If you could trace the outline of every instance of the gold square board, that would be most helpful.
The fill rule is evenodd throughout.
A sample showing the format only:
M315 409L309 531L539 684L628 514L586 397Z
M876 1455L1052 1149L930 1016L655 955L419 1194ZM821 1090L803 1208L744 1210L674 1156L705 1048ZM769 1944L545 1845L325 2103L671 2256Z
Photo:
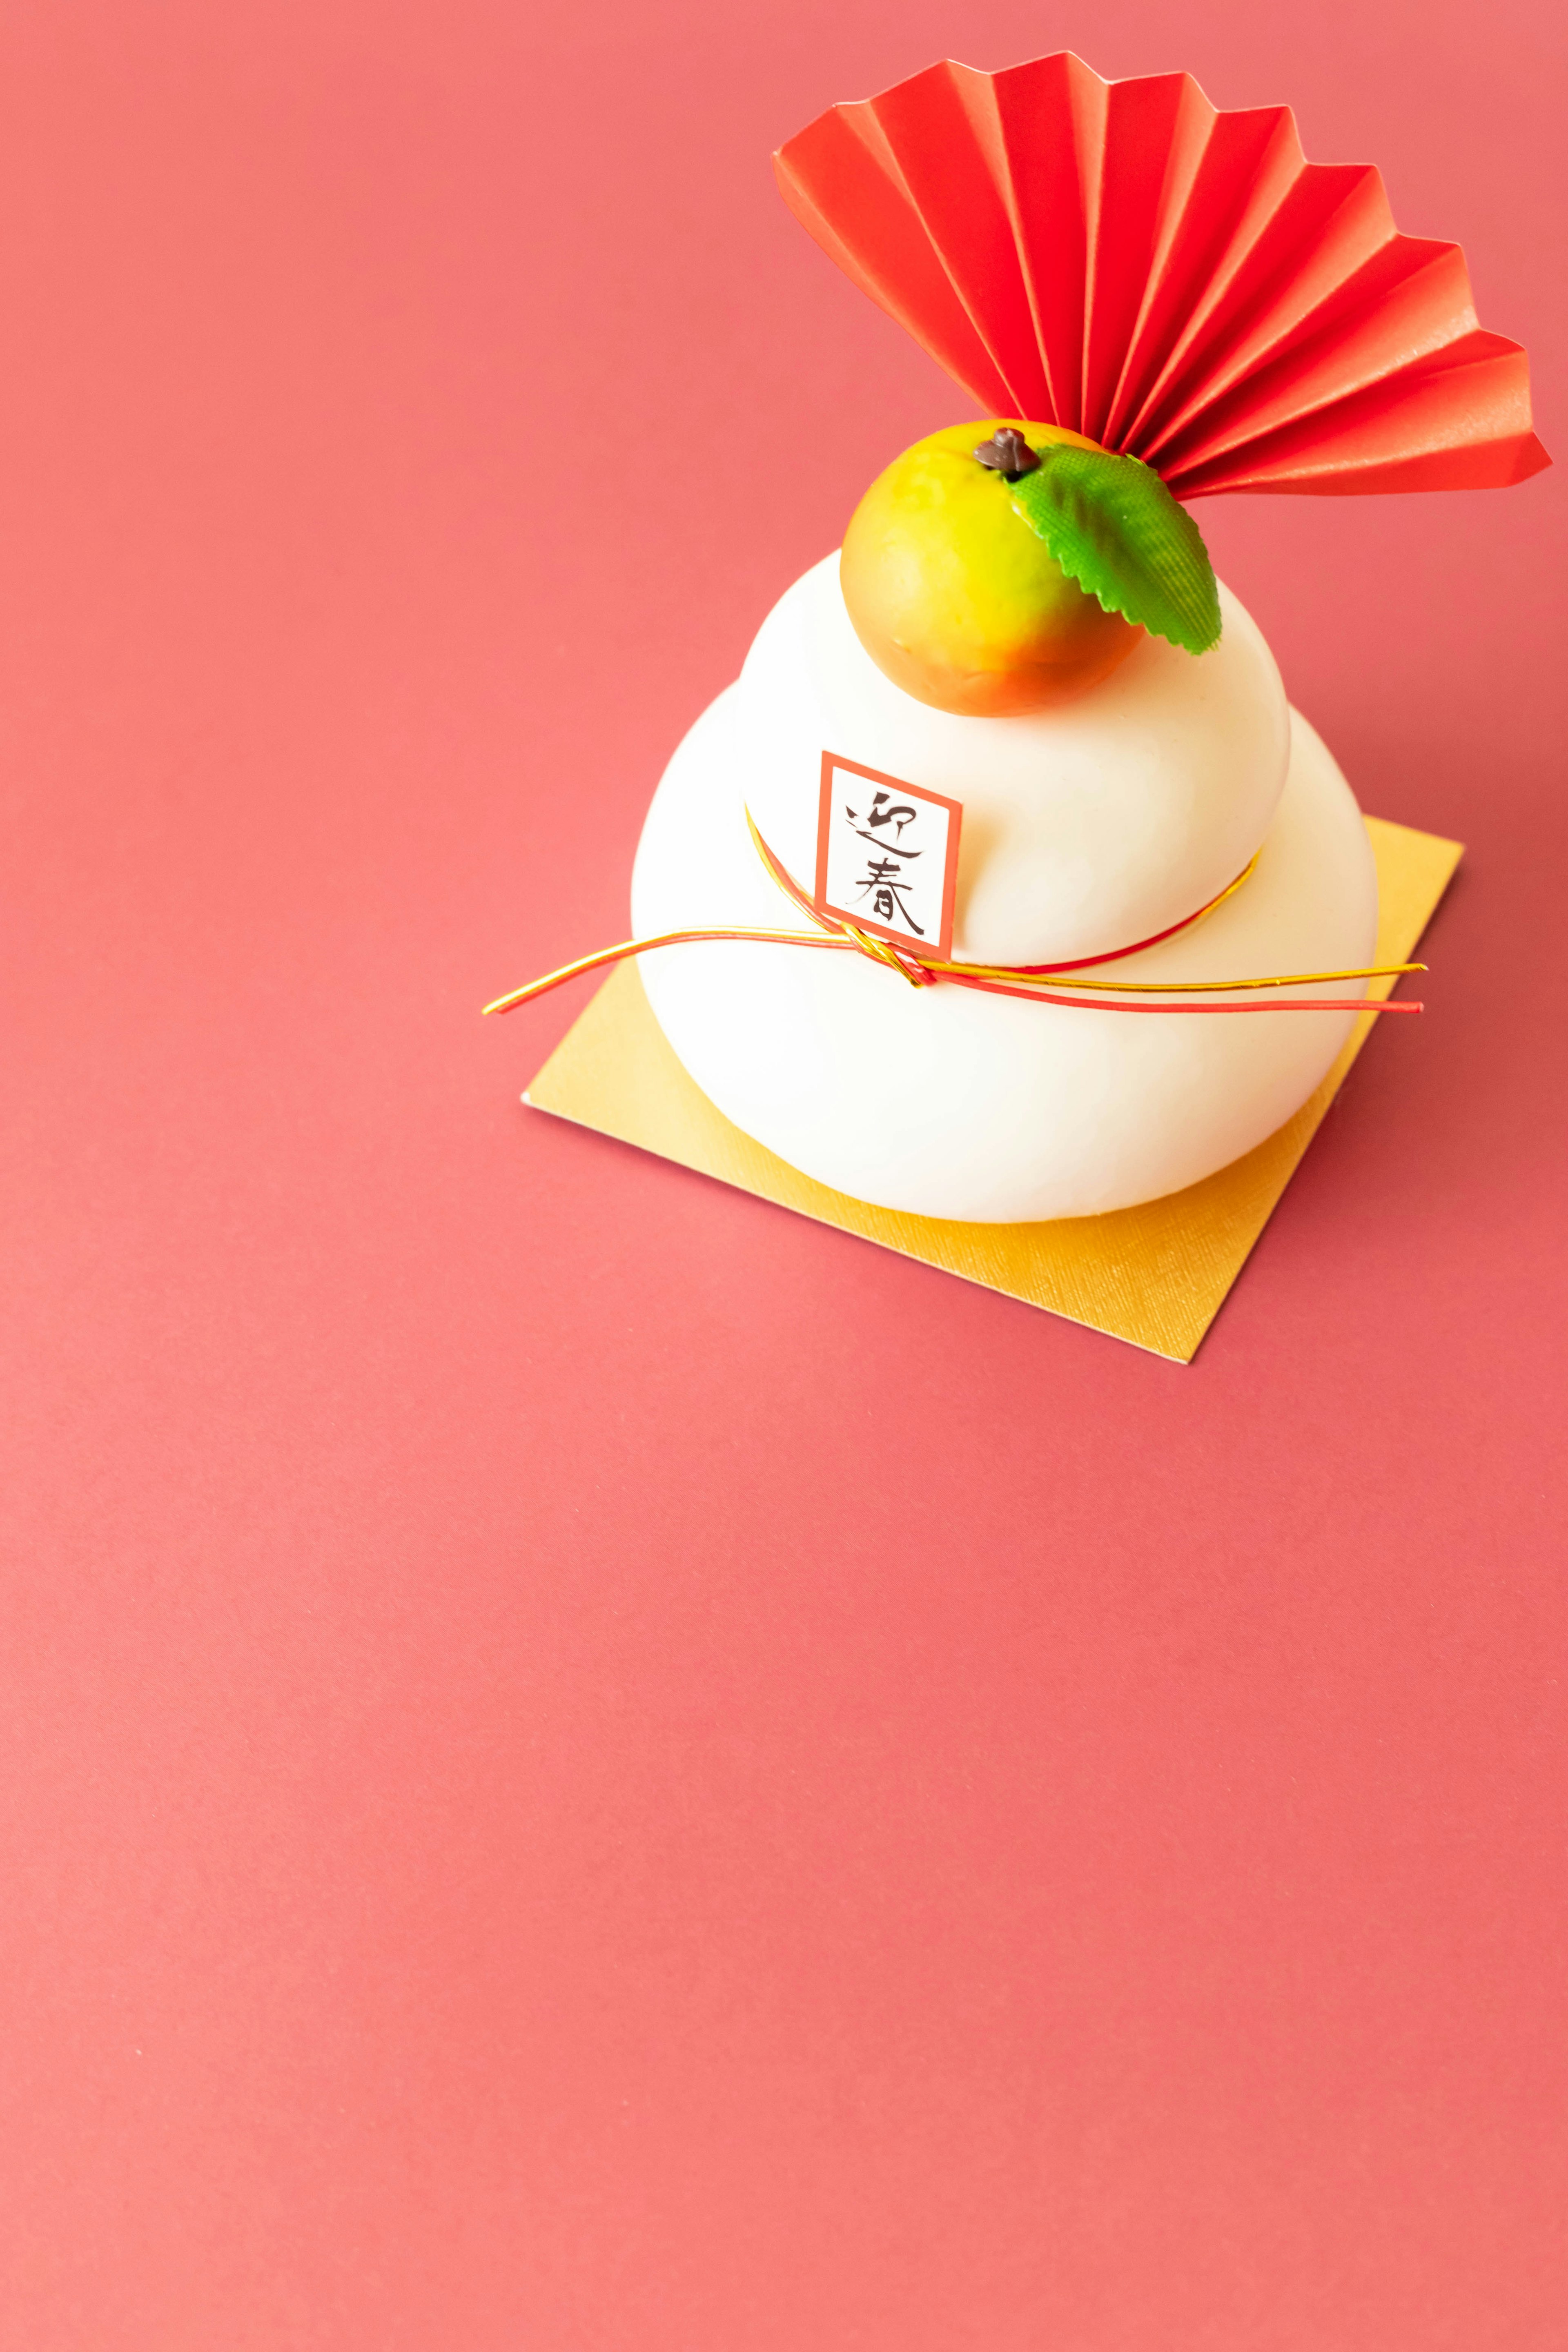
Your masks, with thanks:
M872 1206L813 1181L742 1133L715 1108L679 1064L655 1021L633 962L616 968L530 1086L523 1102L648 1150L781 1205L1177 1361L1190 1362L1377 1017L1365 1014L1318 1091L1285 1126L1246 1156L1193 1187L1133 1208L1094 1217L1017 1224L989 1224L921 1218ZM1388 822L1367 818L1379 880L1380 915L1375 963L1408 961L1462 855L1462 845ZM1368 993L1387 994L1392 982L1369 982Z

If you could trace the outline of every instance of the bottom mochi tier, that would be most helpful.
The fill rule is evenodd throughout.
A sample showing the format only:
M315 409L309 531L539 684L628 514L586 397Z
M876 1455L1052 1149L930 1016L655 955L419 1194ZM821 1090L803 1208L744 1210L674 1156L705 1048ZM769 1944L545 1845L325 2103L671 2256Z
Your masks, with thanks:
M977 1223L911 1216L879 1208L819 1184L764 1149L722 1116L682 1068L655 1021L637 970L626 964L600 988L524 1094L525 1103L930 1265L1177 1361L1191 1360L1375 1021L1363 1014L1317 1092L1283 1126L1244 1156L1188 1189L1110 1214L1041 1223ZM1456 843L1370 817L1364 822L1378 871L1379 922L1374 961L1392 964L1410 958L1463 853ZM1386 994L1389 982L1370 982L1368 994ZM1398 1052L1402 1022L1384 1050Z
M639 961L648 1003L679 1062L728 1120L815 1181L881 1208L926 1218L1011 1223L1102 1214L1182 1190L1249 1151L1307 1102L1344 1046L1355 1016L1330 1012L1141 1013L1050 1006L941 984L918 991L871 960L784 946L708 942L660 950ZM1289 776L1254 874L1242 888L1193 929L1098 976L1171 983L1356 968L1373 960L1377 924L1377 877L1356 801L1320 737L1293 713ZM748 771L731 689L710 708L679 748L650 805L633 877L633 935L732 925L799 928L751 845L738 782ZM1362 996L1362 982L1312 988L1313 996Z

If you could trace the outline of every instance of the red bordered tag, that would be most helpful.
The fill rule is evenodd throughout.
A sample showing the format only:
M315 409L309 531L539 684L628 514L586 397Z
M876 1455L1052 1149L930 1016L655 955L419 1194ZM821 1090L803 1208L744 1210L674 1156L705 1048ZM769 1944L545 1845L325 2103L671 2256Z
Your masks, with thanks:
M950 961L963 803L824 751L822 759L815 894L813 903L819 911L852 922L865 930L942 961Z

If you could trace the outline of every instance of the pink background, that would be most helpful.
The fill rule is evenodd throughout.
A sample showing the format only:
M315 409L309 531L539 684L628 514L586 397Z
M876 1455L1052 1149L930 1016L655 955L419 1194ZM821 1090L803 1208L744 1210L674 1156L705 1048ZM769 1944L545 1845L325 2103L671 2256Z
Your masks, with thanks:
M37 2352L1513 2352L1568 2342L1562 1389L1563 1339L1563 478L1451 499L1223 502L1200 510L1219 560L1371 808L1472 845L1430 943L1429 1016L1375 1036L1194 1367L1175 1369L517 1108L576 1000L481 1025L486 996L620 934L639 814L668 750L885 458L963 404L786 216L767 153L816 111L953 52L985 66L1070 43L1107 75L1190 66L1222 105L1293 100L1312 156L1381 163L1403 227L1466 243L1485 323L1531 344L1547 446L1564 431L1562 10L1331 5L673 0L633 13L504 0L58 0L0 16L0 787L5 798L5 2040L3 2342Z

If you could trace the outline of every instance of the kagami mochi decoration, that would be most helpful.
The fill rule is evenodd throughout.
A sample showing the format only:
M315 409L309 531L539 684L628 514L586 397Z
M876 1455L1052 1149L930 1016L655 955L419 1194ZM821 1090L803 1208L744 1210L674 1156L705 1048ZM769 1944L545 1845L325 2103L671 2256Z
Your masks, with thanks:
M835 106L778 152L774 166L785 200L826 252L963 385L981 411L1047 420L1143 461L1181 498L1231 491L1337 493L1508 486L1550 462L1531 429L1527 361L1519 345L1479 328L1459 247L1398 234L1379 173L1369 166L1308 163L1288 107L1218 112L1185 73L1108 82L1063 52L991 75L945 61L868 101Z
M870 101L833 107L774 158L784 195L819 242L964 388L966 415L893 458L858 502L843 542L786 590L760 626L740 674L677 748L648 811L632 876L632 938L495 1001L503 1012L582 971L635 955L649 1009L687 1074L735 1129L835 1193L916 1218L1007 1224L1099 1215L1179 1192L1254 1150L1312 1098L1364 1013L1419 1012L1386 986L1412 966L1379 950L1378 880L1361 810L1327 748L1294 711L1263 634L1215 573L1186 501L1217 492L1342 493L1510 485L1549 462L1531 431L1523 352L1479 327L1459 249L1399 235L1374 170L1307 163L1287 109L1218 113L1184 74L1110 84L1062 54L991 75L945 62Z

